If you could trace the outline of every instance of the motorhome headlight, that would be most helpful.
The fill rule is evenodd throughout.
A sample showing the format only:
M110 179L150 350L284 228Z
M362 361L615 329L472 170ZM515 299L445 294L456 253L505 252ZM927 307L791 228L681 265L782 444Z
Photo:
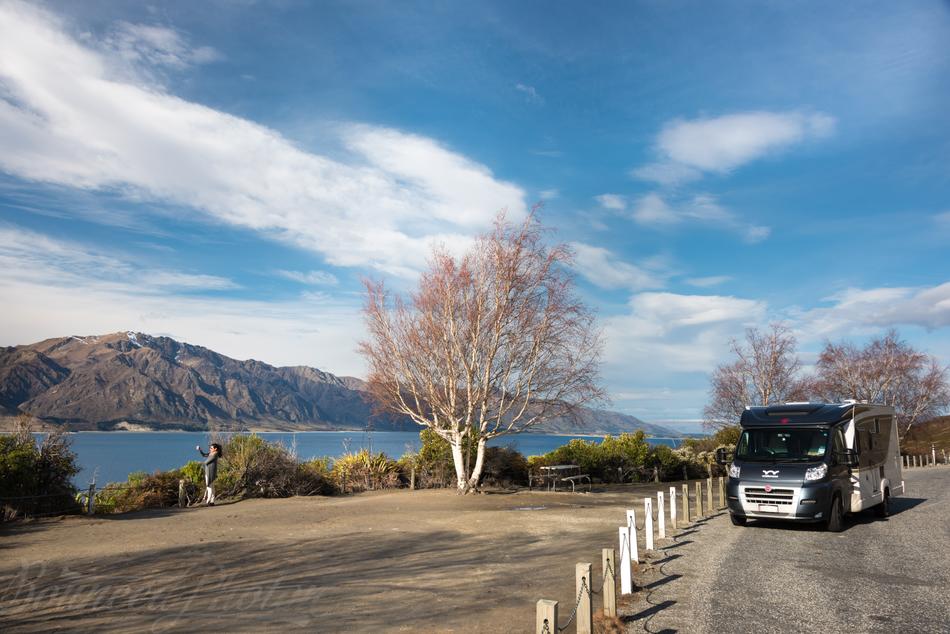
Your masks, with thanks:
M729 476L733 478L739 478L740 476L741 467L736 465L732 463L729 468Z
M828 471L827 465L823 463L815 467L807 468L805 475L805 480L807 481L820 480L826 476Z

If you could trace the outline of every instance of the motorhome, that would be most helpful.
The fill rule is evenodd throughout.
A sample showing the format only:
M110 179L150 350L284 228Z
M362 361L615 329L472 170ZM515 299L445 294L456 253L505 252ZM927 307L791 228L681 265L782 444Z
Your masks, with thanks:
M881 517L888 516L890 497L904 493L897 429L893 407L850 401L838 404L816 403L796 403L746 408L740 419L741 435L732 456L723 451L717 453L718 462L728 467L727 495L730 517L734 525L744 526L749 518L824 523L829 531L842 531L845 515L871 508Z

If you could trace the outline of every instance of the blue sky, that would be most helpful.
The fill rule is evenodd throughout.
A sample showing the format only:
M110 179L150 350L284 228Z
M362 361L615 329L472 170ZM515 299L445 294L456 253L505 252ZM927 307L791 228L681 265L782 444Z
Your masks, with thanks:
M727 342L746 328L782 319L794 329L806 364L827 339L864 339L894 325L914 344L950 363L950 7L941 2L779 3L720 2L514 3L255 2L222 0L198 3L0 2L0 293L0 346L57 336L131 330L168 335L236 356L361 376L361 277L384 277L394 288L409 289L434 241L460 251L504 206L515 219L544 200L543 220L575 247L579 290L600 316L607 341L603 376L615 409L689 428L705 404L709 371L726 357Z

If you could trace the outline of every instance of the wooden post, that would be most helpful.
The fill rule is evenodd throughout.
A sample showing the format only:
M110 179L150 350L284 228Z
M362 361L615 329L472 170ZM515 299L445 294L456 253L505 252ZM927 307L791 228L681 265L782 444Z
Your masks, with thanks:
M689 490L689 485L684 483L682 486L682 502L684 523L684 527L689 525L691 518L690 513Z
M603 604L603 612L606 617L613 617L617 616L616 598L616 560L614 548L603 548L602 553L603 587L602 586Z
M558 610L558 602L553 600L548 600L540 599L536 605L536 623L535 634L557 634Z
M710 515L714 512L713 491L713 478L711 475L706 482L706 514Z
M661 491L657 491L657 533L659 539L666 539L665 518L665 506L664 493Z
M726 508L727 504L726 502L725 481L724 477L720 476L718 479L719 491L719 509Z
M670 502L670 515L671 529L676 530L677 528L677 517L676 494L676 486L671 486L669 490Z
M88 488L87 511L87 515L93 515L95 511L95 503L96 487L95 483L91 483Z
M633 562L639 562L639 556L636 521L634 508L627 510L627 523L629 535L630 549L630 557Z
M645 547L647 551L654 551L654 534L653 523L652 498L644 498L645 520L645 526L644 530L645 536Z
M414 464L411 468L410 479L410 490L415 490L416 472L416 471ZM529 488L530 490L530 486L529 484Z
M695 483L696 503L696 509L697 519L705 516L702 493L702 484L699 480Z
M180 509L186 506L185 483L185 479L179 479L178 500L178 505Z
M620 557L619 561L621 585L621 595L627 595L632 594L632 588L631 535L631 528L628 526L624 527L619 527L619 541Z
M577 563L575 568L576 576L576 596L580 597L578 604L575 622L577 634L592 634L593 630L592 597L591 591L592 581L592 563Z

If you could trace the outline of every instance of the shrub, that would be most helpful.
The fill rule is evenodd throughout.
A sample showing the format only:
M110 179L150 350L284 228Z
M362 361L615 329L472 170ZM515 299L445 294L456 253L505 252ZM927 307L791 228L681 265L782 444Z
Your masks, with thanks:
M68 437L61 431L49 432L38 445L31 432L29 417L22 416L18 419L16 431L12 434L0 436L0 521L7 521L18 517L78 512L80 508L72 479L79 471L75 456L70 447Z
M151 508L160 508L178 505L179 480L186 479L186 494L193 499L200 489L187 479L181 469L150 474L139 472L130 474L126 483L109 483L96 494L95 505L96 513L103 514L120 513Z
M505 487L516 485L526 485L528 481L528 461L520 452L510 447L487 447L485 452L482 482L483 485L491 485Z
M577 464L581 471L602 482L617 482L644 479L646 474L653 471L647 469L647 458L650 454L650 448L642 431L638 431L632 434L624 433L617 437L607 436L600 442L575 439L531 462L532 472L537 473L540 466L548 466L558 464Z
M223 457L219 459L216 492L220 497L284 497L295 495L298 489L298 477L302 472L309 477L305 489L312 488L313 483L309 481L310 473L300 471L298 462L286 447L278 443L270 443L254 434L233 436L223 448Z
M367 449L363 449L358 452L345 454L333 462L331 474L334 483L343 493L397 487L400 482L400 471L397 463L383 453L370 453Z

